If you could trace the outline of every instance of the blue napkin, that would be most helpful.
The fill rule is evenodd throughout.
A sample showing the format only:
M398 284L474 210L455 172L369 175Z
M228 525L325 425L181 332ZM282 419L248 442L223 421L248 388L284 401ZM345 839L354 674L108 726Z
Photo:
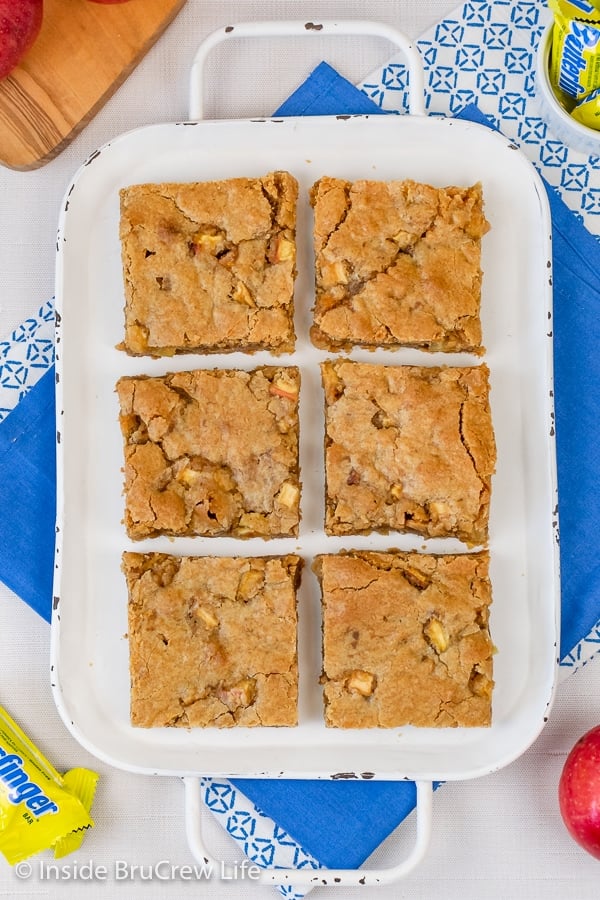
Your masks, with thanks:
M0 425L0 579L37 612L50 622L51 608L55 530L56 490L55 469L56 461L55 438L55 374L52 366L29 391Z
M600 397L593 389L599 378L600 294L595 273L600 269L600 247L552 188L548 188L553 214L555 315L555 390L560 500L562 587L562 657L600 620L600 594L596 595L598 543L600 539L600 463L596 451L595 426L600 417ZM46 619L50 621L55 498L54 465L53 372L51 368L0 425L0 495L3 501L0 522L0 578ZM415 806L415 788L410 782L316 781L237 779L235 785L264 813L274 820L326 867L353 867L359 865ZM381 113L381 109L324 62L277 111L276 115ZM460 114L467 118L483 118L475 106Z
M361 91L340 75L327 63L323 61L313 71L307 80L298 87L295 91L275 112L274 116L304 116L350 114L387 114Z

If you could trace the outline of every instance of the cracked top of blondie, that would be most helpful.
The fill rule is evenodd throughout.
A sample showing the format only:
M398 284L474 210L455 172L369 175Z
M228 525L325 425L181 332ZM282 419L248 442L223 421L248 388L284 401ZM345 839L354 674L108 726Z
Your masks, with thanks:
M484 215L481 185L438 188L408 180L387 182L366 180L349 181L324 176L312 188L310 197L314 212L314 241L316 298L311 339L316 346L327 349L348 349L353 346L380 347L412 346L427 350L483 352L480 313L481 279L481 238L490 228Z
M269 350L274 353L292 352L295 343L293 294L296 271L296 227L297 181L288 172L273 172L261 178L238 178L211 182L130 185L120 191L121 213L120 228L125 294L125 336L121 348L132 355L169 356L177 353Z
M346 359L324 362L321 366L325 397L326 436L325 441L326 495L325 529L328 534L341 535L393 530L416 532L431 537L456 537L472 546L487 541L491 479L496 463L496 449L489 402L489 372L487 366L445 367L391 366L358 363Z

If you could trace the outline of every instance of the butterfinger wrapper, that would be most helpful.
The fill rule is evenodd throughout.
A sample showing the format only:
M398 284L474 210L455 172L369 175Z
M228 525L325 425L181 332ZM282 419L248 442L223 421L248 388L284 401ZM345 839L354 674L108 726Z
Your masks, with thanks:
M52 848L56 857L65 855L78 847L86 830L94 825L90 812L98 776L96 772L81 768L73 769L61 776L34 745L4 709L0 706L0 851L11 865L45 849Z
M584 125L590 128L600 131L600 88L598 88L575 105L571 112L572 118Z
M600 11L594 7L586 0L579 2L572 0L549 0L549 5L554 13L554 22L550 60L549 74L552 85L569 97L579 100L600 86ZM578 17L572 16L575 11Z
M600 0L548 0L548 6L554 13L566 18L593 21L600 21Z

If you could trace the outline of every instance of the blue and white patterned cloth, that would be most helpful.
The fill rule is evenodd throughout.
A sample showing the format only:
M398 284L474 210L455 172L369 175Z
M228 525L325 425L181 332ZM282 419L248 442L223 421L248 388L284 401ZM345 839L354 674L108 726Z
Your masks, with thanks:
M54 305L52 301L48 301L33 315L24 322L4 340L0 341L0 423L12 411L29 390L54 362Z
M468 104L474 103L499 130L514 140L592 233L600 232L600 156L587 156L568 147L554 136L542 116L535 86L536 53L544 30L552 19L545 0L468 0L451 15L425 32L417 42L425 67L426 109L429 114L457 115ZM403 57L399 54L362 81L360 88L383 110L407 111L408 72Z
M205 778L201 780L202 799L207 807L230 835L239 845L247 857L259 866L266 867L274 866L300 869L307 868L319 868L319 862L302 848L288 833L270 818L262 813L231 781ZM301 890L290 885L277 888L283 896L289 900L300 900L310 889Z

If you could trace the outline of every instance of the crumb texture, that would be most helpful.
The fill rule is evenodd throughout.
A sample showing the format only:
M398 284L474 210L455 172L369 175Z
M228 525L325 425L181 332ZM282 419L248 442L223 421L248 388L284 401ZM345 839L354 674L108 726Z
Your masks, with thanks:
M487 553L439 556L414 553L357 551L317 557L314 566L321 582L323 613L323 673L325 722L330 727L347 728L396 727L406 725L425 727L490 726L493 688L492 645L488 625L491 590L488 572L489 558Z
M472 546L487 541L491 479L495 468L496 450L489 401L489 374L487 366L443 367L389 366L358 363L342 359L321 364L325 398L326 436L325 440L326 490L325 528L328 534L341 535L393 530L414 532L433 537L456 537Z
M132 355L168 356L183 352L215 352L269 350L275 354L294 350L293 295L296 272L296 229L297 181L287 172L274 172L262 178L236 178L223 181L183 184L146 184L129 186L120 191L121 214L120 227L125 294L125 336L122 348Z
M298 688L296 590L300 578L301 560L297 556L241 558L178 557L157 553L142 554L126 552L121 559L129 594L128 606L131 686L131 723L141 727L178 726L188 727L275 726L296 726Z
M300 486L298 462L298 403L301 375L296 367L262 367L247 372L238 370L196 370L157 377L122 377L117 384L124 449L125 524L129 537L139 539L160 534L253 537L296 536L300 517Z
M483 211L482 185L438 188L409 180L390 182L362 180L352 182L324 176L311 189L311 202L314 209L314 235L316 298L311 336L315 346L327 349L346 349L358 345L369 347L415 346L427 350L483 352L480 315L481 285L481 238L490 228Z

